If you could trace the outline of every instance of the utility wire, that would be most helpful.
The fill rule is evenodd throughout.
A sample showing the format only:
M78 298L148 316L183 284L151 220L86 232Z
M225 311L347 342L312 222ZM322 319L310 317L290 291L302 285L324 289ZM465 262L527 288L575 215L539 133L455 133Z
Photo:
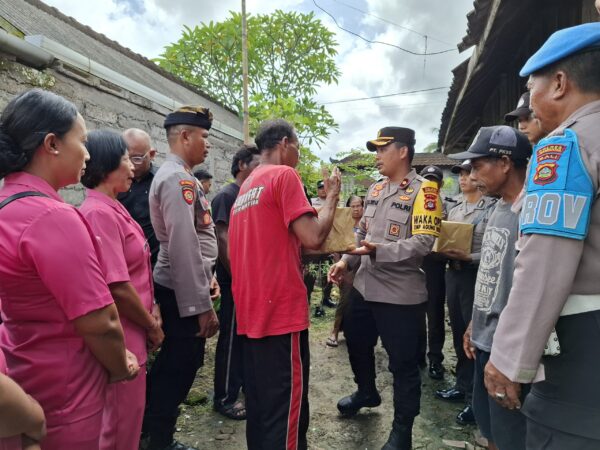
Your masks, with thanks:
M337 3L359 12L364 15L370 16L379 20L383 22L387 23L396 27L419 35L422 37L426 37L432 40L452 46L455 44L445 41L441 40L419 32L415 30L396 23L363 10L352 5L346 3L339 0L332 0Z
M340 100L322 103L319 105L330 105L335 104L352 102L359 101L374 99L385 98L395 96L406 95L418 93L428 92L445 89L449 89L449 87L435 87L437 88L432 88L417 90L388 94L366 97Z
M364 111L368 110L374 113L374 111L390 111L415 109L432 106L439 105L443 105L447 103L443 101L438 101L436 102L413 103L393 105L378 106L364 107L352 108L352 112L359 111Z
M357 37L366 42L373 44L379 44L389 46L400 50L413 55L418 56L427 56L443 54L455 51L458 49L454 48L436 52L424 53L415 52L404 48L397 45L385 42L379 41L375 41L368 39L361 35L357 33L343 27L339 25L339 24L333 15L324 9L314 0L313 1L314 5L320 10L331 18L335 24L338 28Z

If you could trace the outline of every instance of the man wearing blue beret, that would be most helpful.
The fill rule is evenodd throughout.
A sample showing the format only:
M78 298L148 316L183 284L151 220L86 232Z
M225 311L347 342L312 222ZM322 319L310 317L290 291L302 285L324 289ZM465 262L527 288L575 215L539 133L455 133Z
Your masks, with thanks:
M600 23L589 23L555 32L525 64L519 75L529 78L528 85L531 95L531 106L544 132L550 133L534 149L526 182L520 221L521 236L512 288L507 305L502 314L494 338L490 360L485 369L485 383L490 396L507 408L521 408L519 399L520 383L534 383L522 406L522 410L527 419L527 449L561 450L566 449L591 450L600 448L600 315L600 201L596 201L600 184Z

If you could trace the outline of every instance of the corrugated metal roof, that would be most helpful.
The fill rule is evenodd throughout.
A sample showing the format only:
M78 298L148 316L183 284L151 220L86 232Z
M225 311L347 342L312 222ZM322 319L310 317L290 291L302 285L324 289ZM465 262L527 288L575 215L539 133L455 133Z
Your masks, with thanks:
M477 45L471 57L453 70L454 78L442 117L438 139L438 146L445 154L463 150L469 144L479 127L503 123L503 115L512 109L524 87L525 80L518 77L518 71L529 56L556 30L577 24L586 19L582 14L583 2L590 11L593 7L593 0L475 0L475 10L469 14L469 29L459 48L463 50L473 45ZM596 15L592 20L598 20Z
M467 32L461 43L458 44L459 51L462 52L479 42L484 31L490 11L492 0L475 0L473 3L474 9L467 14L467 19L468 23Z

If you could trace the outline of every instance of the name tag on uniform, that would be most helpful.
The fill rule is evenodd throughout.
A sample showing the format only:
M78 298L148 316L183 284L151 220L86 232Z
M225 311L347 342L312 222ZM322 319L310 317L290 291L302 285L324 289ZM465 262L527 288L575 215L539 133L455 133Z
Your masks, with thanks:
M391 206L389 207L399 209L405 211L410 211L411 209L411 205L397 202L392 202Z

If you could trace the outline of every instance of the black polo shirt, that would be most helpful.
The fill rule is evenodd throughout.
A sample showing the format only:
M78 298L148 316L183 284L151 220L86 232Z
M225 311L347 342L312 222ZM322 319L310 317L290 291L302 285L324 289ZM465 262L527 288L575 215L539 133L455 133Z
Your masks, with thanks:
M231 210L241 188L235 183L231 183L222 188L212 201L212 213L215 224L221 223L229 225L229 221ZM218 259L217 261L216 270L218 282L221 284L226 283L231 285L231 276Z
M143 179L138 181L134 180L128 192L119 194L117 198L129 212L133 218L141 227L148 242L151 253L151 262L153 269L156 262L159 249L159 243L156 238L150 219L149 202L149 192L152 181L157 170L152 164L150 170Z

